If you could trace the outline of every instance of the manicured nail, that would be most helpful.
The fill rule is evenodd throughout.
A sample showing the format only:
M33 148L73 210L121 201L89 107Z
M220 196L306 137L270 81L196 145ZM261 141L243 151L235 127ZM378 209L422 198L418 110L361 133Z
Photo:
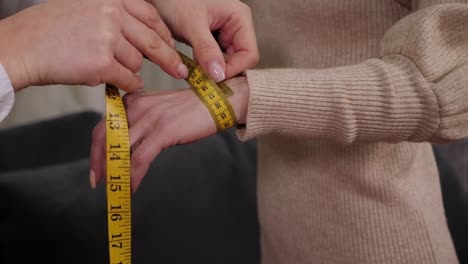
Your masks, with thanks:
M189 75L187 67L182 63L180 63L177 67L177 72L180 78L185 79L189 78L188 77L188 73Z
M96 188L96 179L95 172L92 170L90 170L89 180L90 182L91 188L94 189Z
M215 82L220 82L224 80L225 78L225 74L223 68L219 62L213 62L209 67L209 72L210 76L214 79Z

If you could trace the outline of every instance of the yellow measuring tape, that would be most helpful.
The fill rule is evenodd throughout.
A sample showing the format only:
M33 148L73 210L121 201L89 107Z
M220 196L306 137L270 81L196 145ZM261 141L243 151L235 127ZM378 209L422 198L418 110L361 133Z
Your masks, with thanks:
M130 173L130 145L127 118L125 108L121 97L117 88L110 85L106 85L106 122L107 178L106 188L107 192L108 232L108 241L110 260L110 264L131 264L131 196Z
M181 53L179 53L184 63L187 67L189 71L189 76L186 80L187 82L198 97L208 109L214 120L218 131L222 131L236 125L237 124L237 120L231 105L228 100L228 99L233 93L231 89L223 82L215 83L202 68L201 66L196 64L193 60Z
M108 230L108 241L110 260L110 264L131 264L131 196L130 173L130 148L127 118L125 108L121 97L117 88L110 85L106 85L106 121L107 181L106 185L107 195ZM189 73L189 77L186 81L195 93L208 109L214 120L218 130L221 131L234 126L237 122L236 116L227 98L234 93L224 82L216 83L206 74L204 70L191 59L183 54L179 53L184 63L188 67Z

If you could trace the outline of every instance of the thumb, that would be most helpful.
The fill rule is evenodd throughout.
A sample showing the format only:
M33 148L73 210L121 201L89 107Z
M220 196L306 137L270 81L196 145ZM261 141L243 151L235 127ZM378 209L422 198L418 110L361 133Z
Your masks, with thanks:
M223 55L221 49L219 45L213 36L209 28L208 23L203 25L198 25L191 28L196 29L190 32L187 39L190 43L193 49L194 55L197 59L198 62L207 73L212 77L215 82L219 82L225 80L225 73L226 67Z

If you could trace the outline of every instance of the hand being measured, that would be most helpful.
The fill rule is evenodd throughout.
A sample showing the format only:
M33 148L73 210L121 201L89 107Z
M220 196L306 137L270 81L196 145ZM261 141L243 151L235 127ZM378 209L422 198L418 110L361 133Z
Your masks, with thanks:
M136 191L148 169L151 163L161 151L171 146L190 143L207 137L216 133L216 126L208 110L191 89L181 89L179 90L157 91L138 91L124 96L124 103L126 107L129 129L131 149L131 166L132 190ZM93 131L93 140L91 150L91 166L90 181L92 187L105 178L106 174L105 170L106 166L105 140L106 132L105 122L103 119ZM245 122L248 100L248 87L245 77L238 77L225 82L233 89L234 93L229 99L240 124Z

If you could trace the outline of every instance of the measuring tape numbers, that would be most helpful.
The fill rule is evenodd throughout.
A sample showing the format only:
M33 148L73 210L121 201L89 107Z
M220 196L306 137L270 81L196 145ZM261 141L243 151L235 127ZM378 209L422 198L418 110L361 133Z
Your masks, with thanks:
M130 145L127 118L125 108L121 97L117 88L110 85L106 85L106 148L107 176L106 180L108 227L108 241L110 260L110 264L131 264L131 195L130 172Z
M130 146L127 117L124 104L117 88L108 84L106 87L106 148L107 178L106 187L107 197L108 241L110 260L110 264L131 264L132 245L131 241L131 200L130 167ZM179 53L184 63L187 67L189 71L189 76L186 80L198 97L208 109L214 120L218 131L222 131L236 125L237 120L231 105L227 99L234 93L224 82L215 83L198 64L188 57L181 53Z
M186 81L198 97L207 108L212 116L218 131L222 131L237 125L237 119L231 105L228 100L228 99L233 93L231 89L223 82L215 83L202 68L201 66L196 64L193 60L181 53L179 53L183 62L187 67L189 72L189 76Z

